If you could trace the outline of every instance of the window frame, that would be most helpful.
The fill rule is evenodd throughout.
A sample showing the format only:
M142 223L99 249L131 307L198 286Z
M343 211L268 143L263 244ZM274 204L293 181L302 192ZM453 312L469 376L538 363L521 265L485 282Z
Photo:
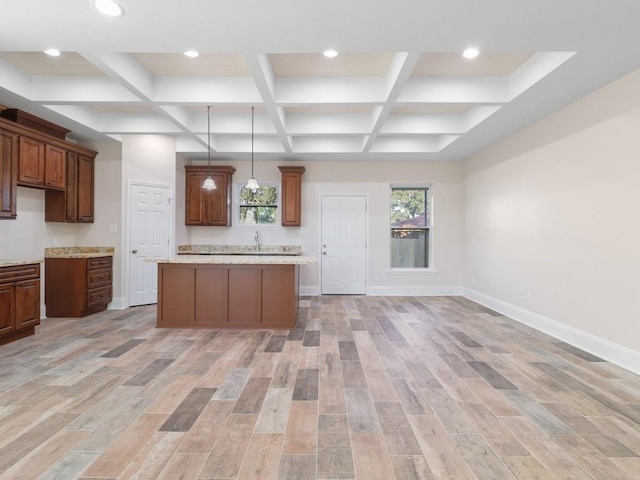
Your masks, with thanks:
M435 273L433 254L433 232L434 228L433 213L433 205L432 184L415 184L390 184L388 205L389 211L389 267L387 272L393 274ZM411 227L401 228L393 227L391 223L391 211L393 192L395 190L425 190L426 208L426 213L428 220L427 224L423 227ZM391 247L392 233L395 231L401 231L403 230L421 230L426 233L427 249L426 247L427 263L427 267L395 267L391 265L392 258L391 257L392 251Z
M240 214L241 204L240 197L242 188L246 187L246 183L235 183L233 191L233 201L234 205L233 212L233 227L256 229L256 228L263 229L263 228L268 229L278 227L280 226L281 218L281 208L282 188L280 182L260 182L260 186L268 186L277 188L276 214L275 216L274 223L254 223L252 224L240 222Z

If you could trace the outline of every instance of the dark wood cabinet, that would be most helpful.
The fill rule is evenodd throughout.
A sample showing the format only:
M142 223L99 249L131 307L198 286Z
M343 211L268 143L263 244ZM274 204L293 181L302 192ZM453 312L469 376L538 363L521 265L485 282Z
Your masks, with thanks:
M241 265L161 263L158 267L158 313L157 326L172 328L279 328L292 329L296 326L298 307L298 265L265 265L255 264Z
M20 111L11 110L12 114L0 119L0 218L16 218L16 194L18 185L45 190L45 220L61 222L93 222L94 202L94 162L97 152L63 139L67 130Z
M34 334L36 325L40 324L40 264L28 264L12 266L0 267L0 345Z
M45 181L45 146L44 142L32 139L26 136L20 136L19 141L19 153L18 176L18 181L21 185L32 186L43 186Z
M94 219L94 159L88 156L69 151L66 158L66 187L64 191L54 191L46 190L45 195L45 221L54 222L85 223L92 223Z
M58 258L45 258L45 301L47 317L83 317L90 314L105 310L112 299L112 256L100 256L85 258L70 257Z
M305 167L299 166L278 166L281 173L281 182L282 186L281 199L281 222L282 226L301 226L301 195L302 175L305 171Z
M18 161L18 135L12 132L0 128L0 218L5 219L12 219L16 218L16 203L17 183Z
M45 154L44 183L45 187L64 190L66 186L67 151L60 147L48 144L45 144Z
M218 166L209 168L198 166L186 166L185 217L185 224L193 226L231 226L232 182L232 176L236 169L230 166ZM210 171L217 188L213 190L206 190L202 188L203 183Z
M66 181L66 150L60 147L53 145L25 136L20 136L19 143L19 155L18 178L19 183L25 186L31 186L65 190Z

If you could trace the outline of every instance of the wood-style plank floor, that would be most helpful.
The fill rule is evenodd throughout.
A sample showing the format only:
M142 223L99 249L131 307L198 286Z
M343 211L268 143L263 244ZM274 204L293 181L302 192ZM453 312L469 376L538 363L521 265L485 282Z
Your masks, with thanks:
M224 331L155 329L155 306L105 312L82 319L44 319L34 336L0 347L0 479L233 479L492 480L527 479L619 480L640 479L640 377L459 297L381 297L327 296L301 299L299 328L289 331Z

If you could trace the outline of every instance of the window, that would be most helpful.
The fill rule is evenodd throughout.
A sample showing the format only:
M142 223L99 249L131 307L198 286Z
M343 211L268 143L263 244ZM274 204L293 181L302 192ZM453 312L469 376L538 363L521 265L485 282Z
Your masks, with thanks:
M429 228L430 224L429 209L429 187L391 187L391 268L429 268Z
M239 205L239 224L259 224L274 225L277 221L278 197L278 187L273 185L263 185L254 191L243 186L240 188Z

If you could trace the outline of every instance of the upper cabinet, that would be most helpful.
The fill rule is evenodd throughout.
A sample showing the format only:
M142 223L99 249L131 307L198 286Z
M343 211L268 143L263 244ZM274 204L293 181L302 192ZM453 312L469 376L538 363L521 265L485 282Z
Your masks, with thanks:
M16 200L17 182L18 160L18 135L12 132L0 128L0 218L5 219L12 219L16 218Z
M93 222L94 188L94 159L98 152L64 140L68 130L18 110L13 109L0 111L0 214L0 218L16 218L16 191L18 185L45 190L45 220L59 222Z
M236 169L230 166L216 166L209 169L205 166L185 166L186 173L185 224L192 226L231 226L232 182L232 176ZM209 172L216 185L216 190L206 190L201 187Z
M74 152L68 152L66 159L66 191L58 191L46 190L45 195L45 221L52 222L85 223L92 223L94 218L94 158Z
M278 167L282 174L282 201L281 224L284 226L301 226L301 189L302 175L305 171L305 167L299 166L280 166Z

